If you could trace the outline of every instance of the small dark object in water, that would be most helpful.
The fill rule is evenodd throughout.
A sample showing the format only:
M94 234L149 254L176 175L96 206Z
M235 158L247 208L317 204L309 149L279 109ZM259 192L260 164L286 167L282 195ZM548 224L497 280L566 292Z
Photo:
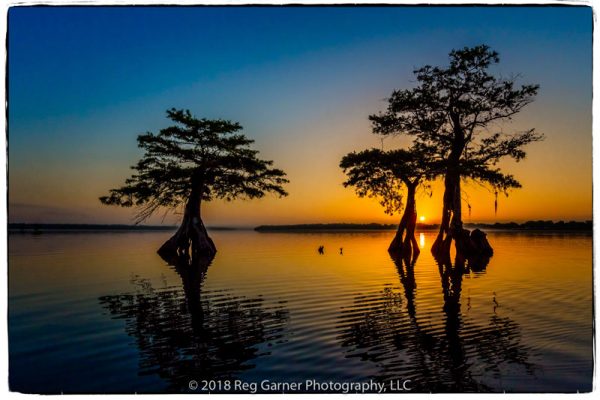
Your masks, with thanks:
M343 249L344 248L340 247L340 255L343 255Z
M320 246L319 246L318 250L319 254L324 254L324 246L322 245Z

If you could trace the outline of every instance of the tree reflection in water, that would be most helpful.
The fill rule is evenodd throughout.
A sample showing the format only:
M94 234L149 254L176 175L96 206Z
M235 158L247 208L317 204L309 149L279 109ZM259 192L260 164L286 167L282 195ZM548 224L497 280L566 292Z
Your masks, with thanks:
M522 343L519 325L510 318L497 315L494 306L486 324L462 318L460 300L463 275L469 270L469 266L461 262L438 261L443 297L443 320L438 322L432 320L428 315L418 316L415 298L417 286L414 271L416 261L392 257L397 269L403 291L387 286L381 291L355 297L354 305L342 311L338 324L342 346L347 348L346 355L375 363L378 371L372 378L382 381L410 379L412 390L419 392L456 392L503 391L510 387L511 376L533 375L536 367L529 361L531 349ZM479 262L470 268L481 273L485 271L486 263ZM498 387L499 379L507 387Z
M125 319L126 323L126 332L134 338L140 354L139 375L157 374L168 386L167 390L175 392L188 391L189 380L222 379L231 379L241 372L254 367L252 360L268 354L267 348L281 340L283 328L289 316L283 302L267 307L261 297L251 298L234 296L226 291L203 293L201 287L210 263L203 263L203 265L174 267L182 279L183 293L180 286L161 289L154 288L149 280L135 277L130 281L136 288L130 293L101 297L100 302L113 318Z

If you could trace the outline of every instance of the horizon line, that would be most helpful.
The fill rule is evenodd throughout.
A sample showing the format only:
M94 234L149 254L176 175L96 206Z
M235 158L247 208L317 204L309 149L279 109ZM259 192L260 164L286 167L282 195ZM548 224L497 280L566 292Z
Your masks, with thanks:
M174 224L170 225L162 224L157 225L113 223L75 223L61 222L57 223L53 222L7 222L7 229L19 229L52 228L61 228L68 229L69 227L78 228L104 228L123 229L125 228L142 230L147 229L165 230L178 228L179 224ZM379 226L384 227L397 226L399 223L363 222L304 222L302 223L257 224L247 225L208 225L206 229L234 229L245 230L266 227L277 227L340 226L348 225L353 226ZM591 219L565 219L561 220L543 219L535 219L519 221L496 221L492 222L476 221L463 222L464 226L473 225L522 225L530 223L561 224L572 223L593 223L593 218ZM418 221L416 226L427 227L439 226L439 222L434 222L430 223Z

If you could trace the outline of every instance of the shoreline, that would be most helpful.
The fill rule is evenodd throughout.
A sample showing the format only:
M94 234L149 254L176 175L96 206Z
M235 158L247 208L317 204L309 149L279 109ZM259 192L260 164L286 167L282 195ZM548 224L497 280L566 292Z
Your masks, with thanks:
M555 222L551 221L528 221L520 224L515 222L490 224L478 223L465 223L464 228L469 230L480 229L486 231L514 231L519 232L528 231L584 232L593 232L593 221L570 221L566 222L562 221ZM392 231L397 229L397 224L378 224L374 223L366 224L354 224L334 223L332 224L307 224L285 225L262 225L254 228L255 231L267 233L268 232L348 232L381 231ZM427 224L417 223L416 227L417 231L435 231L439 229L439 224Z
M328 224L302 224L280 225L262 225L255 227L225 227L221 226L207 227L208 231L255 231L261 233L342 233L388 231L394 231L398 228L396 224L384 224L372 223L364 224L342 223L332 223ZM24 233L39 234L43 233L92 232L140 232L175 231L178 226L106 224L42 224L20 223L8 223L7 228L7 233ZM515 222L490 224L474 223L467 223L463 226L469 230L480 229L484 231L527 232L593 232L593 221L571 221L567 222L561 221L556 222L550 221L528 221L520 224ZM439 230L439 224L427 224L417 223L416 231L435 231Z

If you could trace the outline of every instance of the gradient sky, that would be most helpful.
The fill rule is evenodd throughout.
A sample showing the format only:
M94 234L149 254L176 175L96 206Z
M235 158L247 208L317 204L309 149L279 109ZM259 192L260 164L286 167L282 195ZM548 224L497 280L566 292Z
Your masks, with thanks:
M413 68L428 64L446 66L450 49L486 43L500 53L501 62L493 71L504 76L519 73L521 83L540 83L540 96L510 123L492 127L508 133L533 127L546 135L546 141L529 145L527 158L520 163L502 162L502 167L520 180L524 187L499 200L498 214L494 214L494 194L474 184L464 186L464 199L473 206L470 218L465 210L465 222L522 221L533 219L576 220L592 219L592 12L590 7L178 7L14 7L9 10L8 68L9 122L9 222L132 223L133 210L101 205L97 198L123 183L141 153L135 144L138 133L155 132L169 124L164 111L172 107L189 109L198 117L238 120L261 154L289 173L288 198L208 203L203 211L207 225L249 226L267 223L359 222L397 222L398 216L388 217L374 199L358 199L352 189L343 188L344 175L338 166L340 158L350 151L382 146L381 138L371 133L368 115L384 109L392 89L414 86ZM440 222L442 189L434 183L432 196L418 195L418 212L429 222ZM408 140L399 138L383 141L385 149L407 146ZM170 216L163 223L174 223L178 216ZM147 223L161 223L160 215Z

